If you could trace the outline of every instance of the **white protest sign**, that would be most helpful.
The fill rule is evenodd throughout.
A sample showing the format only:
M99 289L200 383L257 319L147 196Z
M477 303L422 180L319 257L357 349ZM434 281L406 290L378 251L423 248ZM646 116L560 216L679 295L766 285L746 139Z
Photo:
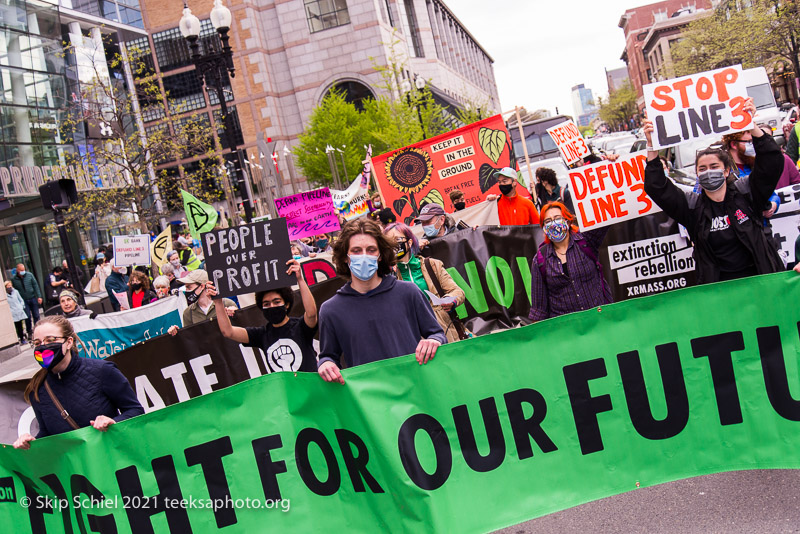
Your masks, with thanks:
M653 146L656 150L703 138L719 138L723 135L752 128L752 117L743 109L748 96L746 84L743 78L741 65L728 67L645 85L643 89L648 118L654 122Z
M569 165L579 161L590 154L590 151L578 128L573 121L568 120L546 130L558 147L562 157L566 164Z
M114 261L117 266L131 266L135 265L150 266L151 262L150 249L150 237L147 233L138 235L118 236L113 236Z
M605 161L571 170L569 174L571 191L581 231L603 227L623 221L662 211L644 192L644 169L647 159L644 153L615 161Z

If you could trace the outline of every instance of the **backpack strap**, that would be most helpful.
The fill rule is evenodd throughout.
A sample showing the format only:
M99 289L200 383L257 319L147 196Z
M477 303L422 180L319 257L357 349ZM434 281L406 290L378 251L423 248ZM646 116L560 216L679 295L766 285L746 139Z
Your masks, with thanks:
M431 258L423 258L423 266L427 272L434 286L439 298L443 298L446 294L436 273L432 266ZM469 337L463 324L454 312L455 308L454 306L448 314L460 340L468 339Z
M543 242L540 246L535 257L536 262L540 272L543 279L545 278L545 260L544 256L542 252L542 248L544 247L545 243Z
M603 269L601 263L600 263L596 253L588 243L582 234L580 237L575 239L575 243L587 258L594 262L599 276L604 287L605 288L607 284L603 275Z

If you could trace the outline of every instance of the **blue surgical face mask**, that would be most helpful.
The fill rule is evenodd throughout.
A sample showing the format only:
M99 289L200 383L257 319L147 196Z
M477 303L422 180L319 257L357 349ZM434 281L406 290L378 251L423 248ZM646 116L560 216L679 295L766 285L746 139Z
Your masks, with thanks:
M302 259L302 256L300 255L293 255L293 259L298 260Z
M434 224L426 225L423 226L423 231L426 237L431 238L436 236L439 232L439 228L436 227L435 222Z
M755 157L756 153L752 142L746 142L745 145L744 156L751 157Z
M349 267L352 274L358 279L367 282L374 276L378 269L378 257L366 254L361 254L359 255L349 255L350 262Z

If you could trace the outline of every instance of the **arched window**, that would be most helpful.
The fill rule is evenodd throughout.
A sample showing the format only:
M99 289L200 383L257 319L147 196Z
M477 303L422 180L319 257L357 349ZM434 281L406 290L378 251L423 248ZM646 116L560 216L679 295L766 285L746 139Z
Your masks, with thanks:
M367 86L361 82L348 80L334 83L329 91L334 89L344 93L346 101L354 104L359 111L363 111L363 101L366 99L374 99L375 96L372 90Z

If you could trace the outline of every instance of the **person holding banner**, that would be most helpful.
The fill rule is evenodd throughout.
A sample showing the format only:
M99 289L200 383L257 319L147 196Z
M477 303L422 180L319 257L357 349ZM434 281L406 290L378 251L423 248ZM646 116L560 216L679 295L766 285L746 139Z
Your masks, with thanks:
M437 320L444 331L448 342L455 342L465 338L467 334L461 322L455 314L454 308L464 303L465 299L465 293L454 281L445 268L442 261L434 258L423 258L419 257L420 247L417 238L409 227L402 223L392 223L384 229L384 234L395 240L397 263L395 270L398 280L412 281L429 299Z
M128 296L128 301L132 310L159 300L157 296L150 288L150 281L147 275L138 270L133 270L130 276L127 292Z
M772 138L753 123L750 132L755 153L752 170L749 176L737 179L734 162L725 150L713 148L702 150L697 155L695 165L701 192L684 192L668 179L663 171L658 152L652 149L653 122L645 119L643 130L648 144L647 164L645 168L644 191L667 214L686 228L694 244L693 257L695 261L698 284L729 280L760 274L774 273L784 269L783 261L763 230L763 211L781 175L784 163L780 149ZM751 98L746 100L744 110L753 116L757 110Z
M532 262L531 271L531 309L528 317L534 322L565 314L589 309L613 302L610 287L604 277L602 267L598 259L598 251L610 226L606 226L580 233L575 217L559 200L545 204L541 210L542 226L545 238Z
M390 275L397 261L394 241L382 233L381 226L368 218L359 218L349 222L342 228L339 238L334 245L333 262L339 275L350 280L332 298L321 305L320 312L320 354L318 372L325 381L345 383L340 371L342 357L350 367L381 360L414 353L419 364L425 364L434 357L438 347L446 342L443 330L438 323L428 302L414 283L401 281Z
M195 269L179 280L185 287L184 295L189 306L183 311L183 326L185 327L212 319L217 318L217 310L207 288L209 280L207 272L201 269ZM221 300L228 316L233 315L237 309L236 305L231 299L223 298ZM168 334L175 336L180 328L174 325L168 329Z
M304 310L304 317L289 317L288 313L293 304L293 292L291 286L256 293L256 303L260 305L267 324L259 327L238 327L232 326L221 299L214 300L220 331L227 338L247 346L261 349L266 356L270 372L286 371L293 372L317 372L317 353L313 346L313 341L317 331L317 307L313 296L302 274L300 263L294 259L288 262L287 274L295 274ZM208 282L206 290L211 298L218 294L212 282Z
M100 431L106 431L110 425L145 413L126 378L112 362L102 359L83 358L78 356L75 347L80 341L68 319L56 315L42 318L36 325L32 342L34 349L34 357L42 368L32 377L24 392L24 400L32 405L40 430L35 438L29 433L22 434L13 444L15 449L29 449L31 440L66 432L83 427L90 426Z
M120 303L116 297L115 293L122 293L126 292L128 288L127 267L116 265L116 261L112 259L110 263L111 265L111 272L106 280L105 287L112 308L115 312L120 311L121 308Z
M60 293L59 302L61 312L60 314L67 318L73 318L83 316L91 316L92 312L80 306L77 295L71 290L66 289Z

